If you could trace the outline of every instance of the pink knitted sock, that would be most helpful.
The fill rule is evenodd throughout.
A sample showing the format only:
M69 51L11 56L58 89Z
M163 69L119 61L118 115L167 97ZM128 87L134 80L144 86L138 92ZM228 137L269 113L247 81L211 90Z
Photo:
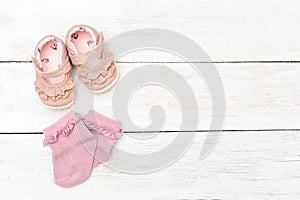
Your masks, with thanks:
M50 144L52 151L52 158L54 174L54 182L58 185L64 187L71 187L75 185L79 184L85 181L89 178L92 168L94 164L94 155L98 139L88 130L78 114L70 110L66 115L52 125L44 129L43 132L45 136L44 145ZM88 150L84 147L89 146Z
M94 167L109 160L110 154L110 152L112 148L115 144L117 140L123 133L122 129L120 126L119 122L116 121L100 114L94 111L95 110L90 110L87 115L83 116L83 120L88 129L98 138L97 142L97 146L94 157L95 158L94 163ZM93 147L87 147L87 145L86 144L87 149L93 149Z

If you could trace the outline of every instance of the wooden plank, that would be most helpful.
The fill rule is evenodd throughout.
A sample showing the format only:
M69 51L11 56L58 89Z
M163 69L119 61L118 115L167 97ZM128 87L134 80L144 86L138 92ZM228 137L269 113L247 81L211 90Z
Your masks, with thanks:
M233 0L226 1L218 0L164 0L145 1L135 0L113 1L93 0L86 4L79 4L56 0L45 2L41 2L37 0L26 0L22 1L12 0L2 4L0 11L0 45L0 60L29 61L35 45L40 38L48 34L54 34L63 38L69 27L79 23L89 24L104 32L106 38L111 38L124 32L141 28L163 28L179 32L193 40L204 48L213 61L292 61L299 60L300 45L299 41L300 30L299 26L300 16L300 5L298 0L283 1L279 0L262 1L258 0L237 1ZM174 58L162 53L145 52L120 59L124 61L174 61ZM196 61L208 61L200 58ZM119 44L113 48L118 48Z
M198 160L199 152L205 137L205 133L199 133L191 148L178 160L172 165L157 172L140 175L135 175L119 172L103 166L95 167L89 180L83 184L68 190L57 187L53 182L53 177L50 148L42 148L42 135L0 135L0 184L2 188L0 192L0 199L46 199L81 199L85 198L106 199L222 199L299 199L300 169L299 155L300 147L300 136L298 132L228 132L222 136L212 153L203 160ZM144 153L165 147L177 133L160 133L155 138L148 140L137 140L125 135L119 141L117 147L129 152Z
M217 64L216 66L222 79L224 87L226 99L226 114L225 123L223 129L228 130L286 129L299 129L300 107L299 101L300 97L299 91L300 87L299 82L300 69L297 64ZM0 129L0 133L29 132L41 132L43 128L56 121L66 113L66 110L52 110L45 108L39 104L33 85L35 74L33 67L31 63L11 63L9 64L0 64L0 118L1 124ZM182 109L193 109L190 107L182 107L174 94L163 87L152 85L148 85L137 90L129 101L128 108L131 120L138 126L143 127L148 126L151 122L151 118L149 113L152 106L159 105L163 108L166 114L166 122L161 130L166 131L176 131L180 130L181 119L182 115ZM197 73L193 67L188 64L180 63L182 64L168 64L167 67L174 70L184 78L193 90L198 105L199 119L198 130L208 130L212 114L211 96L208 89L203 80ZM112 106L112 101L114 88L103 94L91 95L92 103L90 108L94 107L95 110L107 116L114 117ZM121 75L121 79L134 69L144 66L144 64L118 64ZM77 101L87 94L87 90L77 90ZM127 123L123 124L125 131L135 131ZM80 109L87 111L88 107L83 103L80 108L76 105L75 109L81 111ZM188 94L185 98L192 98Z

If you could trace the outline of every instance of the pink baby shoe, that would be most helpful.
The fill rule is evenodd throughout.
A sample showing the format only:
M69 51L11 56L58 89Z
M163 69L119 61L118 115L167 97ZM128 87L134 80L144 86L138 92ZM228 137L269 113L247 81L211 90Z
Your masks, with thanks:
M42 38L37 44L34 52L33 63L35 67L36 73L36 79L34 83L36 91L42 104L50 108L64 108L68 107L72 104L74 95L74 84L72 75L71 70L72 67L68 58L67 50L62 40L61 40L55 36L49 36Z
M66 44L72 64L75 65L78 72L78 76L79 80L85 84L92 91L97 93L106 91L114 85L118 79L119 73L114 60L112 53L104 47L104 39L102 33L98 33L95 29L87 25L76 25L71 28L68 32L66 36Z
M79 184L85 181L89 178L91 171L94 165L94 156L96 149L97 141L97 137L91 133L81 119L80 115L79 115L72 111L69 111L66 115L52 125L44 129L43 132L45 136L44 145L48 145L49 144L52 150L52 157L54 176L54 182L58 185L62 187L71 187L75 185ZM89 148L87 152L86 146Z

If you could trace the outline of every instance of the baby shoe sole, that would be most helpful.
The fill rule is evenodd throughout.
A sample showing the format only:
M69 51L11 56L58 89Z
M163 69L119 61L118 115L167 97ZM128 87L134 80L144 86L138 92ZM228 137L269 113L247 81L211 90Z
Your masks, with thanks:
M73 103L73 100L68 104L64 106L59 107L49 106L45 104L38 98L38 100L42 106L43 106L48 109L57 110L65 109L70 107Z

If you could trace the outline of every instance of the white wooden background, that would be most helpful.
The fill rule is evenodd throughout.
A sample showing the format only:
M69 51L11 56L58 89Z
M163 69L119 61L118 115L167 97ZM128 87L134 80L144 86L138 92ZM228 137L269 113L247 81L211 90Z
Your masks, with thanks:
M300 118L300 4L299 0L243 0L162 0L137 0L109 1L97 0L78 2L79 1L0 0L0 156L0 199L104 199L300 199L300 128L299 124ZM205 85L190 65L175 57L159 52L146 51L119 58L118 63L122 77L129 71L150 62L164 63L183 75L193 88L197 97L200 122L196 140L189 150L177 161L167 168L157 172L143 175L134 175L118 172L103 166L96 168L87 182L71 189L63 189L56 186L53 182L50 148L42 148L42 128L50 124L65 114L66 110L54 111L43 108L37 101L33 86L34 76L34 69L30 59L36 42L46 34L54 34L64 39L68 27L79 23L85 23L103 31L107 39L123 32L140 28L164 28L184 34L202 46L216 64L224 85L226 100L226 118L223 132L215 149L206 159L199 161L198 157L211 117L210 97ZM148 86L137 92L132 99L129 107L132 120L138 125L144 126L149 123L149 106L158 104L164 107L167 117L167 122L163 132L158 135L155 141L140 141L125 135L118 144L122 149L139 153L164 147L176 134L181 115L180 107L173 95L160 87ZM111 101L113 90L95 97L95 110L112 117ZM200 59L192 62L208 62ZM132 131L125 128L126 133Z

